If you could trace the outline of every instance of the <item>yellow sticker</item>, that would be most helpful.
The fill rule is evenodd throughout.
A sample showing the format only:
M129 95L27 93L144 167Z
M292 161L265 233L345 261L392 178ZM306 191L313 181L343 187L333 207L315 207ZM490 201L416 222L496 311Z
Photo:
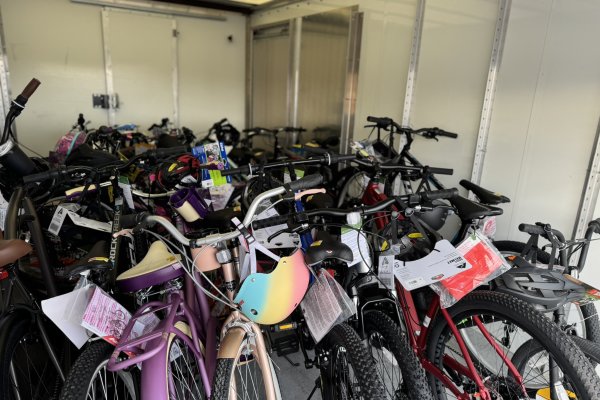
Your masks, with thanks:
M174 164L171 164L168 170L168 172L172 172L178 165L177 163L172 163Z
M105 257L93 257L88 259L88 262L92 262L96 261L107 262L109 261L109 258Z
M536 400L549 400L551 399L550 388L546 387L548 388L539 389L536 394ZM567 395L569 399L577 399L577 398L576 394L570 391L563 388Z
M320 246L322 242L321 240L317 241L316 241L311 244L311 248L313 246Z
M384 251L388 249L389 247L389 245L387 241L384 241L381 247L381 250Z
M288 324L279 325L279 329L283 331L284 330L288 330L293 328L293 324L290 323Z
M422 234L417 232L413 233L411 233L407 235L410 239L418 239L423 238Z
M364 149L360 149L359 152L361 156L365 157L369 157L369 153L365 150Z
M307 197L306 200L306 201L310 202L313 198L313 195L311 195Z

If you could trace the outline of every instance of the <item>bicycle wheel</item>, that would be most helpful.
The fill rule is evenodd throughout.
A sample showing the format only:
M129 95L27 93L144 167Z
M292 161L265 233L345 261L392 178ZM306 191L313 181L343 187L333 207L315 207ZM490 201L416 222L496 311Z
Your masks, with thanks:
M548 354L544 348L540 343L530 340L519 347L512 357L512 361L518 370L537 369L538 376L545 376L549 365L548 360ZM576 336L570 336L573 341L582 351L591 363L596 367L600 362L600 346L593 342ZM538 385L538 389L545 387L543 381ZM533 387L536 382L531 382L528 386Z
M114 346L102 340L92 343L80 354L67 377L60 396L60 400L104 400L113 399L126 400L139 398L137 388L137 371L133 369L114 372L107 371L106 367L113 350Z
M19 399L33 399L46 400L55 398L60 388L60 379L43 343L38 329L27 319L23 319L10 326L3 326L0 335L6 335L3 339L4 346L0 351L0 392L1 398L6 400Z
M600 379L585 356L573 341L545 316L523 301L506 294L481 290L473 292L448 310L454 324L470 349L477 349L477 352L469 352L480 377L493 398L512 399L537 398L550 388L549 377L541 375L531 368L520 371L526 392L518 385L514 375L510 373L504 359L512 359L516 351L530 340L542 346L554 360L559 370L559 382L553 382L564 398L574 395L578 399L600 399ZM427 355L431 362L440 368L450 370L451 359L463 365L467 365L449 326L443 316L439 315L432 327L428 342ZM461 392L474 396L479 391L474 381L457 370L453 370L448 373ZM438 399L457 398L440 381L430 377L434 393ZM477 326L477 322L481 323L494 341L495 349L487 340ZM501 351L502 357L498 355L497 350Z
M164 397L170 400L189 399L207 399L206 390L201 373L201 360L197 359L194 353L185 341L175 334L170 334L167 347L153 357L143 362L140 385L141 399L158 398L157 393L164 391ZM179 321L174 325L177 329L192 339L191 330L186 323ZM149 341L146 348L152 348L155 342ZM161 379L156 377L166 377L166 383ZM157 341L162 340L158 337Z
M572 303L566 306L565 311L566 324L572 327L577 336L587 339L596 343L600 343L600 319L597 310L593 304L589 303L581 306ZM521 254L526 247L526 243L511 241L494 241L494 244L501 253L505 256L517 256ZM550 254L538 249L537 254L538 263L546 264L550 262Z
M368 349L364 346L358 334L346 323L342 323L333 327L331 331L323 338L321 348L328 353L329 363L321 369L322 396L324 400L355 399L372 400L385 398L383 384L378 376L374 360Z
M215 374L211 400L256 399L278 400L282 399L276 373L271 360L266 353L256 350L264 345L258 345L255 336L239 328L234 328L229 330L221 343ZM265 368L270 368L271 381L266 374ZM262 337L257 340L262 341ZM260 359L264 355L265 359Z
M394 400L407 399L430 399L432 395L426 375L419 360L410 346L406 337L397 324L387 315L380 311L372 311L365 314L364 319L364 330L371 353L375 361L377 373L385 389L385 398Z

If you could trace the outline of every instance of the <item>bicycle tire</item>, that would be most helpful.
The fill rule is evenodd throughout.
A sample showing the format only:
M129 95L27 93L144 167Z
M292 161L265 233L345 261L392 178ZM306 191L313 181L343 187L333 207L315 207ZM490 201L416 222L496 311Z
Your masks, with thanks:
M200 372L200 366L202 360L197 359L192 351L187 349L188 345L175 334L171 333L166 347L154 356L143 362L140 383L140 395L142 399L151 398L156 398L157 391L165 390L165 397L171 400L192 398L197 399L206 399L206 390ZM179 320L175 325L178 330L192 339L191 329L188 324ZM155 341L160 342L161 337L147 343L147 348L153 348ZM166 377L166 382L155 381L157 376ZM172 382L175 387L170 387ZM186 374L181 376L178 374Z
M575 304L573 305L579 309L583 319L582 323L585 334L585 339L587 339L600 344L600 320L597 309L593 303L589 303L581 306ZM513 254L521 254L526 247L526 243L514 241L494 241L493 244L501 253L507 252ZM539 262L546 264L550 262L550 254L537 248L537 258Z
M71 370L66 379L59 400L78 400L87 398L95 376L107 363L115 347L104 340L100 340L89 344L76 360ZM139 399L136 382L132 379L130 388L133 392L133 399ZM126 397L118 395L118 399L125 399Z
M221 349L217 361L211 397L211 400L228 400L232 398L238 398L237 388L239 385L234 377L238 375L237 372L243 368L254 368L252 373L259 369L263 382L266 381L265 374L260 365L252 347L252 337L246 333L242 335L230 334L239 329L232 328L225 336L222 341ZM268 360L275 394L275 399L281 400L281 394L276 372L270 359ZM224 357L222 353L224 347L229 347L227 350L234 348L236 356L232 357ZM259 394L256 390L257 399L266 399L267 395L264 390ZM239 372L239 377L245 377L244 372ZM247 354L249 350L252 354Z
M522 329L535 340L543 345L569 380L570 386L575 392L578 399L595 400L600 400L600 378L596 373L592 365L576 344L555 324L527 303L510 295L502 293L483 290L472 292L452 307L447 309L457 327L464 326L471 316L479 316L481 312L486 312L489 318L481 320L504 323L508 322ZM442 315L438 315L432 326L428 341L427 355L432 364L442 367L442 359L450 331L448 324ZM434 395L439 399L446 399L445 389L440 381L430 376L430 381L434 390ZM510 379L500 378L498 385L505 384L505 390L516 390L511 386ZM493 380L486 383L493 385ZM466 383L461 382L464 388Z
M10 375L10 365L14 355L20 365L15 366L18 381L24 389L19 391L21 398L45 400L56 398L60 389L60 379L40 338L38 330L29 319L21 319L10 326L3 326L2 330L6 330L5 347L0 350L0 398L6 400L14 400L14 382ZM29 343L38 351L29 352L26 348ZM26 374L30 378L29 382L23 381ZM40 376L31 378L32 371ZM22 353L19 349L21 345L25 348ZM22 370L27 367L26 373ZM32 364L33 371L29 368ZM38 384L33 383L34 379ZM38 374L41 369L42 373Z
M327 351L329 358L327 365L321 368L322 395L324 400L338 400L342 398L357 398L365 400L379 400L385 398L383 386L377 374L374 359L354 329L345 323L340 323L332 328L330 332L323 338L321 348ZM345 380L340 378L338 372L347 375L348 366L352 367L356 380L349 385L344 385ZM355 397L351 395L344 397L339 391L344 389L357 390L359 395ZM342 363L343 371L337 371L338 360Z
M514 354L511 360L518 369L533 355L545 350L542 345L537 342L530 340L522 345ZM594 342L575 336L571 336L571 338L575 344L579 347L591 363L595 366L600 364L600 346Z
M387 347L387 351L393 356L399 368L402 381L399 380L397 385L394 384L394 372L382 373L387 365L378 362L378 357L373 356L377 365L380 378L386 390L386 398L395 400L402 399L429 399L433 397L426 374L419 360L410 346L405 335L397 324L385 313L376 310L368 312L364 315L364 328L368 343L377 342L371 346L376 348ZM391 389L385 380L381 379L383 374L391 377ZM384 341L379 341L377 336L373 335L380 335ZM382 362L385 357L381 351ZM390 367L394 368L393 359Z

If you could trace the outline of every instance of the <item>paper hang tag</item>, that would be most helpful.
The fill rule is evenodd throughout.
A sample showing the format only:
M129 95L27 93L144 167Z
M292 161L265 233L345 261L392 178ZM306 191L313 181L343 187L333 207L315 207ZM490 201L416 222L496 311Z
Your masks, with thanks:
M330 285L327 278L328 273L321 270L300 304L301 309L310 332L314 339L317 343L325 336L334 325L338 318L342 313L342 309L336 298L336 294Z
M52 219L49 226L48 231L49 232L54 235L58 235L66 217L68 212L64 207L58 206L55 211Z
M387 254L385 255L380 255L378 261L378 276L379 280L378 284L380 288L394 289L394 254Z
M362 262L366 264L368 268L371 268L371 263L370 250L364 233L357 230L360 226L360 223L352 227L342 227L341 242L347 245L353 251L353 261L347 265L350 267Z
M133 200L132 191L131 186L127 177L123 176L119 176L119 181L118 186L122 189L123 193L123 198L124 196L127 206L132 210L136 209L135 208Z
M413 261L405 261L395 260L394 267L394 275L406 290L413 290L431 284L458 274L472 268L472 266L448 240L443 240L436 243L433 251L423 258Z

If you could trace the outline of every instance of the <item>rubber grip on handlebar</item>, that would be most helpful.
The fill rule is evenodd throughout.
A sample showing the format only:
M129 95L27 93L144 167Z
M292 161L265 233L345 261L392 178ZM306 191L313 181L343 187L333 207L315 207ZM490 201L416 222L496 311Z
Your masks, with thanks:
M598 219L590 221L588 225L588 227L593 227L594 231L594 233L600 234L600 218L598 218Z
M429 172L434 173L432 174L447 175L453 175L453 169L449 168L448 168L428 167Z
M261 229L263 228L275 226L283 224L287 222L289 217L280 215L279 216L275 216L253 222L252 225L254 229Z
M344 161L353 160L357 159L357 156L353 154L332 154L334 155L330 155L331 163L331 164L335 164Z
M34 78L27 84L27 85L19 96L20 96L28 100L30 96L34 93L41 83L38 79Z
M543 235L547 234L546 233L546 232L542 226L541 226L522 223L518 225L518 229L522 232L530 234Z
M319 174L313 174L304 177L298 180L290 182L286 185L293 191L306 189L313 188L319 185L323 182L323 176Z
M458 189L453 188L451 189L445 189L434 191L421 193L421 199L424 201L429 201L443 199L450 199L458 196Z
M241 167L225 170L221 170L220 172L222 176L235 175L242 175L240 174L246 175L250 174L250 167L247 165Z
M379 125L386 126L390 125L392 123L392 119L391 119L387 117L380 117L368 116L367 119L368 123L369 122L375 123Z

